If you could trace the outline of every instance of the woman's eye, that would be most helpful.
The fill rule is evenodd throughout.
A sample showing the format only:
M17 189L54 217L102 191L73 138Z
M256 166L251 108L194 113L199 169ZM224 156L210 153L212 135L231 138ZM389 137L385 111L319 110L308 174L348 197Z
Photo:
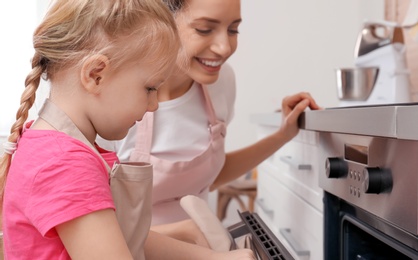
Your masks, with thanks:
M238 29L230 29L228 30L229 34L234 35L239 34L239 33Z
M209 29L201 29L195 28L196 31L201 34L208 34L213 30Z

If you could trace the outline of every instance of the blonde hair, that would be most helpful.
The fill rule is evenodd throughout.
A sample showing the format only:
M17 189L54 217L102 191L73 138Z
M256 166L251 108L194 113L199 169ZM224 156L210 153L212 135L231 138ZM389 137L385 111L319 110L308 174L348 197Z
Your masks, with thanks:
M188 4L186 0L162 0L172 13L176 20L177 19L179 18L178 14L183 11L187 9L188 5ZM177 58L177 67L183 71L183 72L187 73L190 68L190 55L189 55L184 47L180 47ZM181 39L186 41L190 39L188 39Z
M55 0L50 7L43 20L34 32L33 41L35 53L32 59L32 69L25 81L25 89L21 97L20 106L16 115L16 122L12 125L8 139L9 143L17 143L20 137L30 109L34 103L41 77L52 80L58 71L79 65L90 55L99 53L108 56L112 66L117 69L126 62L135 60L151 62L159 67L161 71L166 70L176 59L180 43L178 36L175 22L171 13L161 0ZM5 180L11 164L12 155L5 152L0 162L0 190L1 202L3 197Z

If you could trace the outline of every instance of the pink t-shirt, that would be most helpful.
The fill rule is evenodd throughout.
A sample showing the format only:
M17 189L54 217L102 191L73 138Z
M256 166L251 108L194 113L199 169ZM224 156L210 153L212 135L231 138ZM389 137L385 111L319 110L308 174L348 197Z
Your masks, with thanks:
M4 198L3 214L4 249L5 259L70 259L68 254L55 229L57 225L87 214L104 209L115 209L112 198L107 170L100 157L85 144L61 132L45 130L32 130L28 129L23 134L18 144L18 149L15 153L6 183ZM108 152L104 157L111 166L117 159L116 154Z

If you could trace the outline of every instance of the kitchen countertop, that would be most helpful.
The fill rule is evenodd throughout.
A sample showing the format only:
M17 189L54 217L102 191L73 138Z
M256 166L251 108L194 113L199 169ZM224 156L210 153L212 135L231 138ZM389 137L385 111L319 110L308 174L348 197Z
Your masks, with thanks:
M299 119L301 129L326 132L331 132L385 137L410 140L418 140L418 103L407 103L403 104L378 105L372 106L342 107L328 108L321 110L308 110L303 113ZM275 126L279 126L281 122L281 113L273 112L275 113L256 114L251 116L251 122L263 125Z

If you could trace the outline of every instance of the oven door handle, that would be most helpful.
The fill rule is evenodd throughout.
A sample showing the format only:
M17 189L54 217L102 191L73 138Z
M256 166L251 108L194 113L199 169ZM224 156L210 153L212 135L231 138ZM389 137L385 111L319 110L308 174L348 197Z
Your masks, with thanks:
M292 235L291 233L291 229L287 228L283 228L279 230L281 234L292 248L298 256L308 256L310 255L310 251L306 249L302 248Z
M309 164L304 164L299 162L290 156L281 156L280 159L282 161L294 168L295 168L299 170L311 170L312 168L313 167Z

